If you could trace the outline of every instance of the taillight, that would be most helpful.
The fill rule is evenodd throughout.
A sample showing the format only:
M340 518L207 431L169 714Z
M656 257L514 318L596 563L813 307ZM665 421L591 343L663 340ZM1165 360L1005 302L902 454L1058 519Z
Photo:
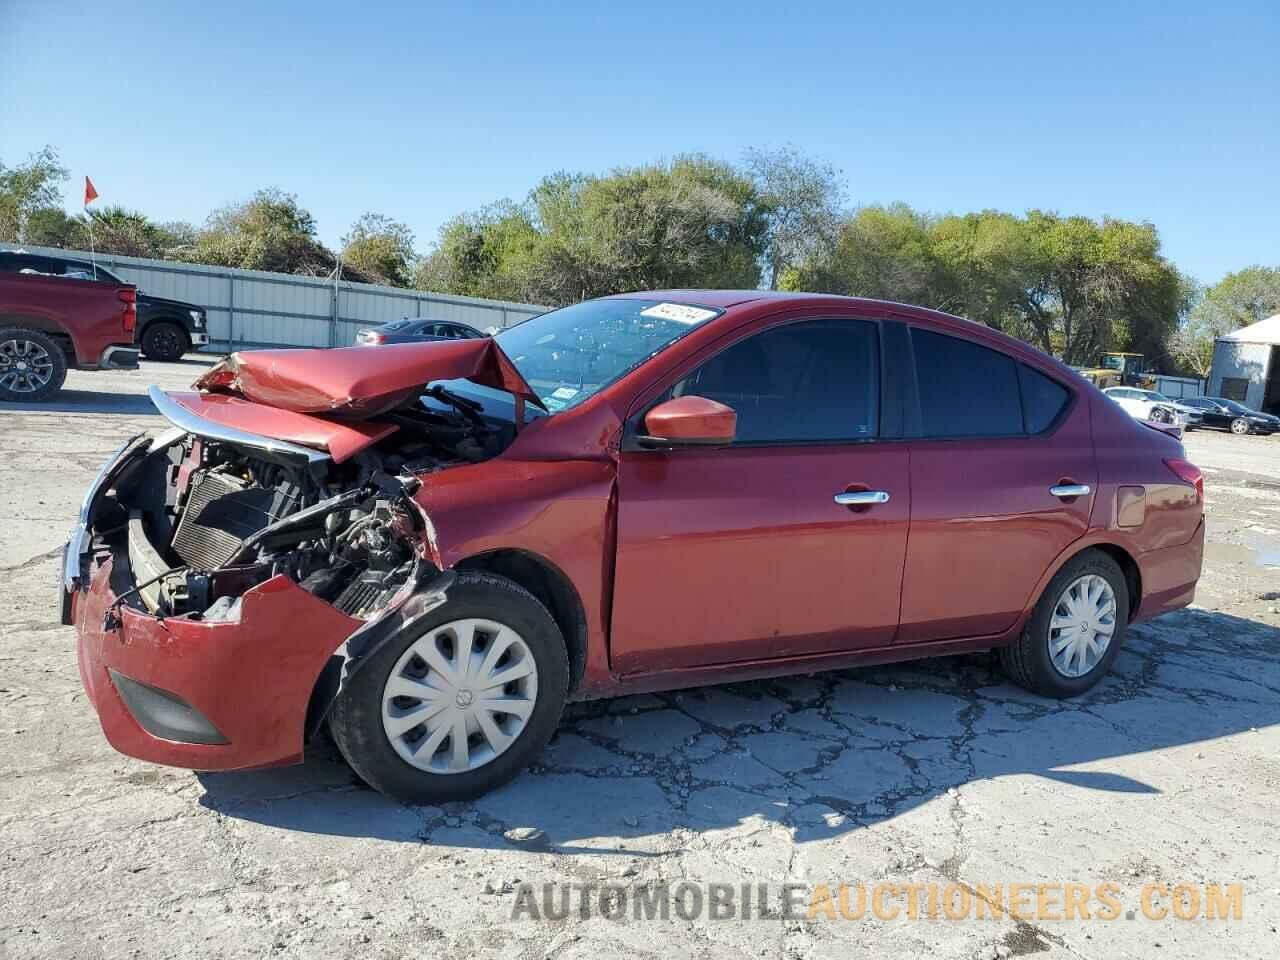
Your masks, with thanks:
M136 307L136 288L127 288L118 291L118 299L124 304L122 321L124 332L133 333L136 327L137 314Z
M383 344L385 341L385 336L379 333L371 332L364 334L364 342L372 344Z
M1165 463L1172 472L1182 480L1195 488L1197 496L1197 503L1203 503L1204 496L1203 472L1195 465L1188 461L1180 459L1164 459Z

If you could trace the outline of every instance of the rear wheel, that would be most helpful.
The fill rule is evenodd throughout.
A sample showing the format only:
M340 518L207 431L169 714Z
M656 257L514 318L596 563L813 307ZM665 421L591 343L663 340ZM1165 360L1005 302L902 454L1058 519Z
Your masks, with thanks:
M1247 435L1250 431L1250 423L1244 418L1236 418L1231 421L1230 426L1231 432L1237 435Z
M160 361L176 361L191 349L190 339L184 330L175 323L164 321L150 323L142 335L141 345L142 351L148 359Z
M563 637L546 608L527 591L505 578L479 573L461 573L449 592L447 602L409 633L392 640L361 665L332 708L329 725L338 748L356 773L374 788L408 802L435 804L478 796L514 778L540 752L555 731L568 691L568 660Z
M1049 582L1020 638L1000 651L1002 665L1013 681L1038 694L1058 698L1072 697L1090 689L1104 676L1119 651L1129 617L1129 595L1123 572L1112 558L1099 550L1087 550L1070 560Z
M38 402L49 398L61 388L65 380L67 369L66 356L58 342L43 331L18 328L0 328L0 400L14 402Z

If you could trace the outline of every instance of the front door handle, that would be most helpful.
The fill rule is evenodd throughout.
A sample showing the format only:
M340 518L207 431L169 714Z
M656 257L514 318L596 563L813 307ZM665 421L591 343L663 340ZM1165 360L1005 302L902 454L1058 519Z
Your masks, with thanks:
M1053 496L1061 498L1069 498L1085 496L1089 495L1092 491L1091 485L1086 484L1059 484L1049 488L1049 491Z
M891 497L887 491L869 490L862 491L848 491L836 494L833 499L836 504L846 506L861 506L887 503Z

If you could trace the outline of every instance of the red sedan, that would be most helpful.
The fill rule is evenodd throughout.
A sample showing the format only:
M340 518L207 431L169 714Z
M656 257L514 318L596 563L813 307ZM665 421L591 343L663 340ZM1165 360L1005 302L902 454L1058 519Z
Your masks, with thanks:
M415 802L471 797L515 777L552 736L565 701L995 648L1012 679L1045 697L1080 695L1104 677L1131 622L1188 605L1202 569L1203 481L1175 437L1130 417L1058 361L993 330L934 311L878 301L760 292L663 291L591 300L529 320L490 339L232 354L190 392L151 395L174 430L128 442L91 487L66 553L63 618L77 627L82 678L111 744L133 757L200 769L248 768L300 761L307 739L325 722L351 766L372 786Z

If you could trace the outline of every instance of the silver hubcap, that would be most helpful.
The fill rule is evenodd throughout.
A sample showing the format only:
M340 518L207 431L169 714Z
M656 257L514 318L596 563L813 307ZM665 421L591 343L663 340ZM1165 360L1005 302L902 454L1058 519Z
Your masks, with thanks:
M537 694L537 670L533 655L522 637L509 627L489 620L467 619L449 622L430 631L405 650L391 671L384 687L382 709L383 728L393 748L408 764L430 773L447 774L467 772L487 764L509 747L523 731L533 711Z
M1102 577L1090 574L1081 577L1069 584L1060 596L1054 609L1050 624L1048 643L1053 664L1060 673L1068 677L1078 677L1087 673L1097 665L1109 646L1115 631L1116 599L1110 584Z
M48 385L53 377L54 365L48 352L36 342L12 339L0 342L0 386L18 393L32 393Z

